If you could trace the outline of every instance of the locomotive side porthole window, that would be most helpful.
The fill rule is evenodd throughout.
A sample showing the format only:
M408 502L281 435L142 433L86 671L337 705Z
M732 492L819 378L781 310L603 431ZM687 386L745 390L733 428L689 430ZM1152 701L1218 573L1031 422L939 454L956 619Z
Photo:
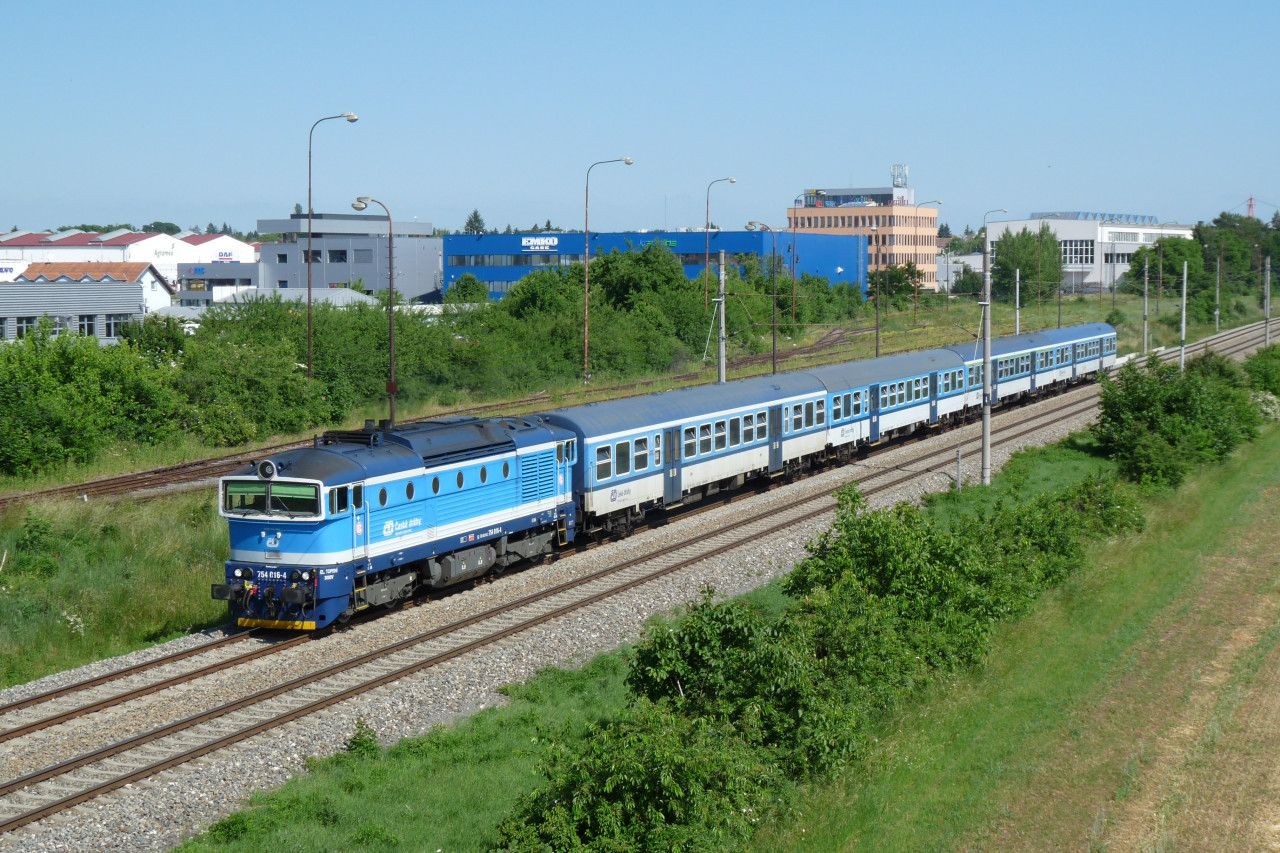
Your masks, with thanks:
M387 492L385 486L379 490L379 506L385 506L387 502Z
M438 494L440 490L440 481L438 476L432 477L432 490L433 494Z
M503 472L503 478L505 479L509 478L510 471L510 467L508 462L504 461L502 470Z
M406 499L412 501L414 496L414 483L411 481L406 484Z
M457 486L460 490L463 486L464 482L464 473L460 470L457 474L456 479Z
M355 509L361 509L363 505L363 485L355 485L352 490L352 504Z
M483 484L487 482L487 467L482 466L480 470L480 482Z

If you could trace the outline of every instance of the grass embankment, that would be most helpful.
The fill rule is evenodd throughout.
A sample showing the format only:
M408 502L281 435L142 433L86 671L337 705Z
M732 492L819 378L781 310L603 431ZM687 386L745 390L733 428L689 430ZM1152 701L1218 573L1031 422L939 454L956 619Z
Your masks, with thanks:
M282 442L305 440L320 429L292 435L274 436L265 441L233 447L211 447L188 435L159 445L121 444L107 450L90 463L74 464L28 477L0 476L0 494L53 487L255 449ZM979 309L974 298L959 297L938 304L924 299L917 314L912 308L886 310L882 315L881 353L888 353L975 341L980 321ZM566 404L635 394L634 384L614 385L606 378L599 378L600 393L584 396L579 382L549 383L541 389L548 396L534 405L518 405L520 398L456 395L448 400L400 401L401 419L434 415L482 403L512 403L509 414L521 414ZM779 356L781 369L794 370L813 365L872 357L874 353L874 334L855 335L849 342L816 355L790 357L789 350L815 341L830 329L813 327L797 340L779 340ZM636 381L655 381L644 392L714 381L716 370L714 364L680 364L670 374L636 377ZM1063 300L1063 326L1102 321L1113 311L1109 295L1100 302L1096 297L1068 297ZM1153 299L1150 314L1152 347L1175 345L1177 340L1178 301L1169 294L1156 313ZM1116 307L1127 318L1120 328L1120 352L1141 350L1141 297L1117 294ZM1057 326L1057 304L1046 298L1037 303L1032 293L1022 311L1022 331ZM993 314L993 332L997 335L1013 334L1015 326L1013 305L997 302ZM367 418L385 417L383 408L369 404L352 413L343 426L357 427ZM729 370L733 379L770 372L768 363ZM1213 332L1212 325L1191 325L1187 331L1190 342ZM844 322L846 328L863 328L874 322L872 313ZM1261 311L1250 305L1240 324L1261 319Z
M1090 569L1068 579L1025 618L1001 627L985 668L938 685L886 728L868 760L842 782L813 793L800 817L759 834L758 849L799 849L1100 848L1114 839L1159 847L1169 836L1145 837L1133 827L1160 824L1187 805L1187 797L1156 766L1179 764L1174 742L1195 710L1200 682L1216 664L1227 672L1206 705L1200 749L1210 751L1215 728L1220 731L1242 684L1248 683L1275 642L1274 608L1247 640L1233 630L1275 593L1275 531L1280 513L1273 494L1280 479L1280 430L1271 429L1226 464L1205 471L1180 491L1152 499L1145 533L1096 549ZM1224 641L1236 636L1238 663L1216 659ZM1142 790L1168 793L1149 797L1151 812L1126 806ZM1203 759L1187 749L1187 764Z
M590 723L620 709L627 698L622 683L627 668L625 652L602 656L579 672L550 671L511 691L511 706L488 710L454 727L442 728L423 738L407 740L386 751L365 750L314 763L312 773L292 781L280 790L255 797L251 808L222 822L183 849L194 851L219 849L254 850L284 845L290 849L315 850L398 844L407 849L483 849L496 842L495 826L525 792L538 784L537 765L547 739L572 740ZM1093 454L1089 442L1084 440L1021 454L1006 467L991 491L975 489L937 500L931 511L941 513L961 512L974 501L987 502L1016 491L1023 496L1076 483L1111 464ZM760 611L776 615L788 602L774 584L746 598ZM776 829L784 840L799 829ZM945 700L945 690L930 702Z
M209 598L210 583L220 580L228 549L225 523L217 514L212 493L206 490L151 501L64 502L42 505L32 510L10 509L0 519L0 668L0 688L101 658L127 652L225 619L226 606Z

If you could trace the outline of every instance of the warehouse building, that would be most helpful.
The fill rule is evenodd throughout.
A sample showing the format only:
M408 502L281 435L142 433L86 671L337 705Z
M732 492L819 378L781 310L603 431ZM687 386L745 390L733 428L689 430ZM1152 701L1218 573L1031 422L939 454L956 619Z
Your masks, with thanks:
M145 315L169 306L172 296L170 287L149 263L79 263L65 264L39 263L29 265L17 281L0 284L0 340L19 340L36 328L42 317L49 317L56 334L71 332L94 337L105 343L116 343L123 325L141 320Z
M553 269L582 262L585 248L583 232L516 234L450 235L444 236L444 277L446 289L464 275L469 273L487 285L492 298L501 298L514 283L538 269ZM712 231L710 235L710 276L718 278L718 254L723 249L727 258L766 257L775 249L784 272L799 276L806 273L826 279L833 284L860 284L865 292L867 265L867 242L865 238L821 234L793 233L781 229L775 234L765 231ZM668 248L679 260L688 278L697 279L707 271L706 258L707 235L702 229L686 231L591 232L591 257L612 252L638 251L655 242Z

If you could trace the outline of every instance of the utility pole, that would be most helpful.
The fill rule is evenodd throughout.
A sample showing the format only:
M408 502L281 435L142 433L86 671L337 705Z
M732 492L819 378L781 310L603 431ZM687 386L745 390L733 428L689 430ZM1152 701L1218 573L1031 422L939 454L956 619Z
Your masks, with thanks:
M1020 335L1020 268L1015 269L1015 335Z
M1149 305L1149 255L1144 257L1144 277L1143 300L1143 354L1147 355L1149 347L1149 319L1148 315Z
M1215 309L1214 313L1215 323L1215 332L1220 332L1220 294L1221 272L1221 249L1220 246L1216 262L1215 283Z
M1271 342L1270 323L1271 283L1271 259L1269 255L1265 258L1264 273L1264 346L1270 346Z
M991 482L991 387L991 282L989 256L989 235L984 239L983 268L982 328L983 348L982 379L981 475L983 485L989 486Z
M1157 243L1158 249L1158 261L1157 290L1155 306L1155 313L1158 322L1160 314L1160 304L1163 288L1163 243L1158 241Z
M1187 266L1188 262L1184 260L1182 282L1181 307L1180 346L1180 370L1185 368L1186 342L1186 304L1187 282Z
M718 364L719 362L718 381L723 385L726 381L727 364L726 359L726 323L725 270L725 252L722 248L719 252L719 287L718 291L719 317Z

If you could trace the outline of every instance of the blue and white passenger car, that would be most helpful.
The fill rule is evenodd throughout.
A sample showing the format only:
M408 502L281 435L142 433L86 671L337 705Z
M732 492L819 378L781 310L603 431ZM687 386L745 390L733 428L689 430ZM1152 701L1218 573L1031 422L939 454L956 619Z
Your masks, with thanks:
M543 413L547 421L574 433L583 451L574 468L582 517L594 530L624 531L650 507L671 506L738 484L750 473L781 472L787 462L826 446L826 391L823 385L807 373L792 373L658 393Z
M1116 359L1117 333L1111 325L1098 323L992 339L992 384L993 404L1034 394L1050 386L1073 383L1113 367ZM980 345L971 345L947 347L963 360L968 383L964 404L971 406L981 406L982 356Z
M220 482L220 512L229 521L231 552L226 568L226 582L212 588L214 597L228 600L239 625L308 630L324 628L363 609L405 599L419 586L441 587L473 578L494 567L551 550L553 542L568 543L574 537L574 507L570 467L576 452L574 435L537 419L444 419L401 428L328 433L312 447L280 453Z

